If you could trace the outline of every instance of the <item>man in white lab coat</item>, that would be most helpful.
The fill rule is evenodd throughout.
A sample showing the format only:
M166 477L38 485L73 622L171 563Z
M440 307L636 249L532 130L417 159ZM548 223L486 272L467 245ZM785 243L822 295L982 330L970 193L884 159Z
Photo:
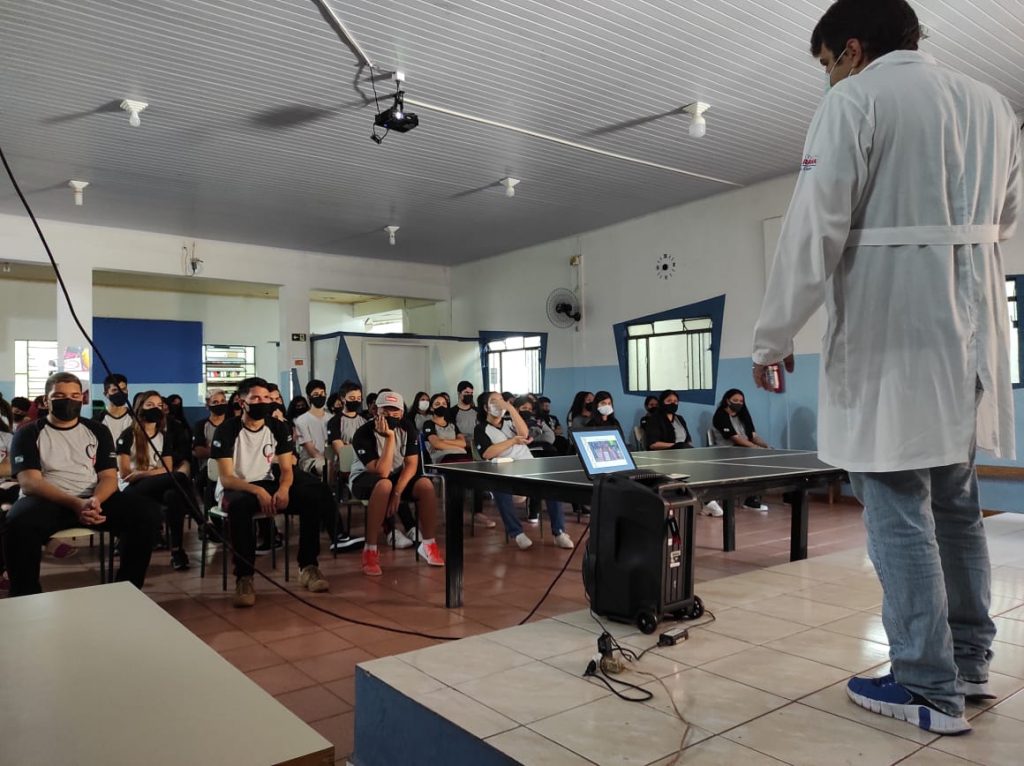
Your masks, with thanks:
M891 646L892 672L877 679L851 678L847 693L856 704L938 733L955 734L971 730L963 715L965 699L992 698L987 682L995 627L989 616L990 570L975 469L976 445L1011 459L1014 453L1014 419L1009 367L1009 326L1000 243L1012 236L1022 204L1020 136L1011 105L993 89L945 67L916 48L922 33L915 14L905 0L839 0L825 13L812 36L812 52L826 69L830 87L810 126L799 178L783 228L754 339L754 379L763 388L766 365L783 361L792 370L793 336L824 302L829 324L823 341L818 430L821 459L850 471L854 491L865 506L868 550L884 589L883 621Z

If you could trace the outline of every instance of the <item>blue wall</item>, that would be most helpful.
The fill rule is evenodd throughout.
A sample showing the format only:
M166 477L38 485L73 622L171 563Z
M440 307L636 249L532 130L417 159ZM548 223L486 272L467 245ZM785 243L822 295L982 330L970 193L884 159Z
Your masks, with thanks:
M716 401L727 389L735 387L743 390L758 432L772 447L817 450L816 430L820 355L798 355L794 372L786 376L786 391L781 394L771 394L754 388L751 378L751 360L747 358L720 359L716 391ZM549 368L546 372L544 393L552 399L552 410L563 419L577 390L607 390L613 394L618 419L628 430L638 424L643 408L643 397L623 393L620 371L617 365L579 368ZM1021 482L983 479L981 483L982 507L991 510L1024 512L1024 486ZM692 432L695 444L703 442L716 407L680 402L679 410ZM1019 459L1016 463L996 460L984 453L978 453L979 464L1024 466L1024 389L1016 389L1014 393L1017 416L1016 436Z

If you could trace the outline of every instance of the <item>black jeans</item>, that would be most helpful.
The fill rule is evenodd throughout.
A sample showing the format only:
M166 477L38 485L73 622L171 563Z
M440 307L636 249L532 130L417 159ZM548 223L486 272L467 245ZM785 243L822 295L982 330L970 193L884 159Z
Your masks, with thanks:
M35 497L26 497L18 500L8 513L4 538L4 548L10 583L10 596L30 595L41 592L40 567L42 548L54 533L71 527L84 526L72 509ZM119 581L128 580L138 588L142 588L153 548L158 538L161 520L159 505L142 495L130 496L126 493L117 492L102 504L102 511L108 521L96 528L106 530L117 536L121 543L120 566L114 578Z
M127 495L133 497L141 495L164 507L170 536L169 546L173 551L182 547L185 516L188 512L188 498L194 498L194 490L191 480L185 474L175 471L172 475L165 474L144 478L127 487L123 492Z
M298 485L302 485L304 493L314 500L321 511L321 523L323 528L329 535L334 533L335 525L335 520L337 517L337 528L339 536L348 537L348 531L346 521L339 513L337 504L329 485L325 483L323 479L309 472L293 467L293 488Z
M226 509L230 521L231 543L235 551L234 572L237 577L252 576L256 542L252 521L253 517L261 512L256 495L241 491L226 491L221 504ZM299 547L297 560L300 568L318 564L320 526L323 515L323 495L307 482L294 483L289 491L289 504L284 513L299 516ZM273 495L278 489L278 481L261 481L252 483ZM333 496L329 499L333 507Z

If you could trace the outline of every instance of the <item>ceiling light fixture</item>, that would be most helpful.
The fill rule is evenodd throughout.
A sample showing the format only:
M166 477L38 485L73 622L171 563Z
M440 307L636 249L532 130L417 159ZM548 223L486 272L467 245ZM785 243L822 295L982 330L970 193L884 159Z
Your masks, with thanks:
M141 123L139 115L143 111L148 107L148 103L139 101L126 99L120 103L120 108L129 113L129 125L133 127L139 127Z
M515 188L522 180L510 177L507 177L500 179L499 183L505 187L505 196L510 198L515 196L516 193Z
M82 206L84 199L84 190L90 183L86 181L76 180L68 180L68 186L73 190L74 200L74 204L77 206Z
M696 138L702 138L706 133L706 121L703 115L711 108L709 104L702 102L695 102L683 107L683 111L691 115L691 120L689 128L689 136Z
M396 243L396 234L400 227L396 225L389 225L384 227L384 231L388 234L389 245L394 246Z

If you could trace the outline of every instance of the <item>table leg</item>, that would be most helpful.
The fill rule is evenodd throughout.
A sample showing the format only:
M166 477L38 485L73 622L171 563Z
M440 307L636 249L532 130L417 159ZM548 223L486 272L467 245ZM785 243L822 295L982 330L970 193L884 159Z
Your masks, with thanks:
M736 546L735 541L735 514L736 502L735 498L728 497L723 500L724 515L722 520L723 524L723 551L728 552L734 551Z
M808 535L809 505L806 491L802 490L790 492L791 516L791 561L807 559Z
M445 571L446 593L446 608L460 608L463 604L464 535L463 522L464 488L448 479L445 483L446 502L445 507L446 520L445 533L445 547L446 567Z

